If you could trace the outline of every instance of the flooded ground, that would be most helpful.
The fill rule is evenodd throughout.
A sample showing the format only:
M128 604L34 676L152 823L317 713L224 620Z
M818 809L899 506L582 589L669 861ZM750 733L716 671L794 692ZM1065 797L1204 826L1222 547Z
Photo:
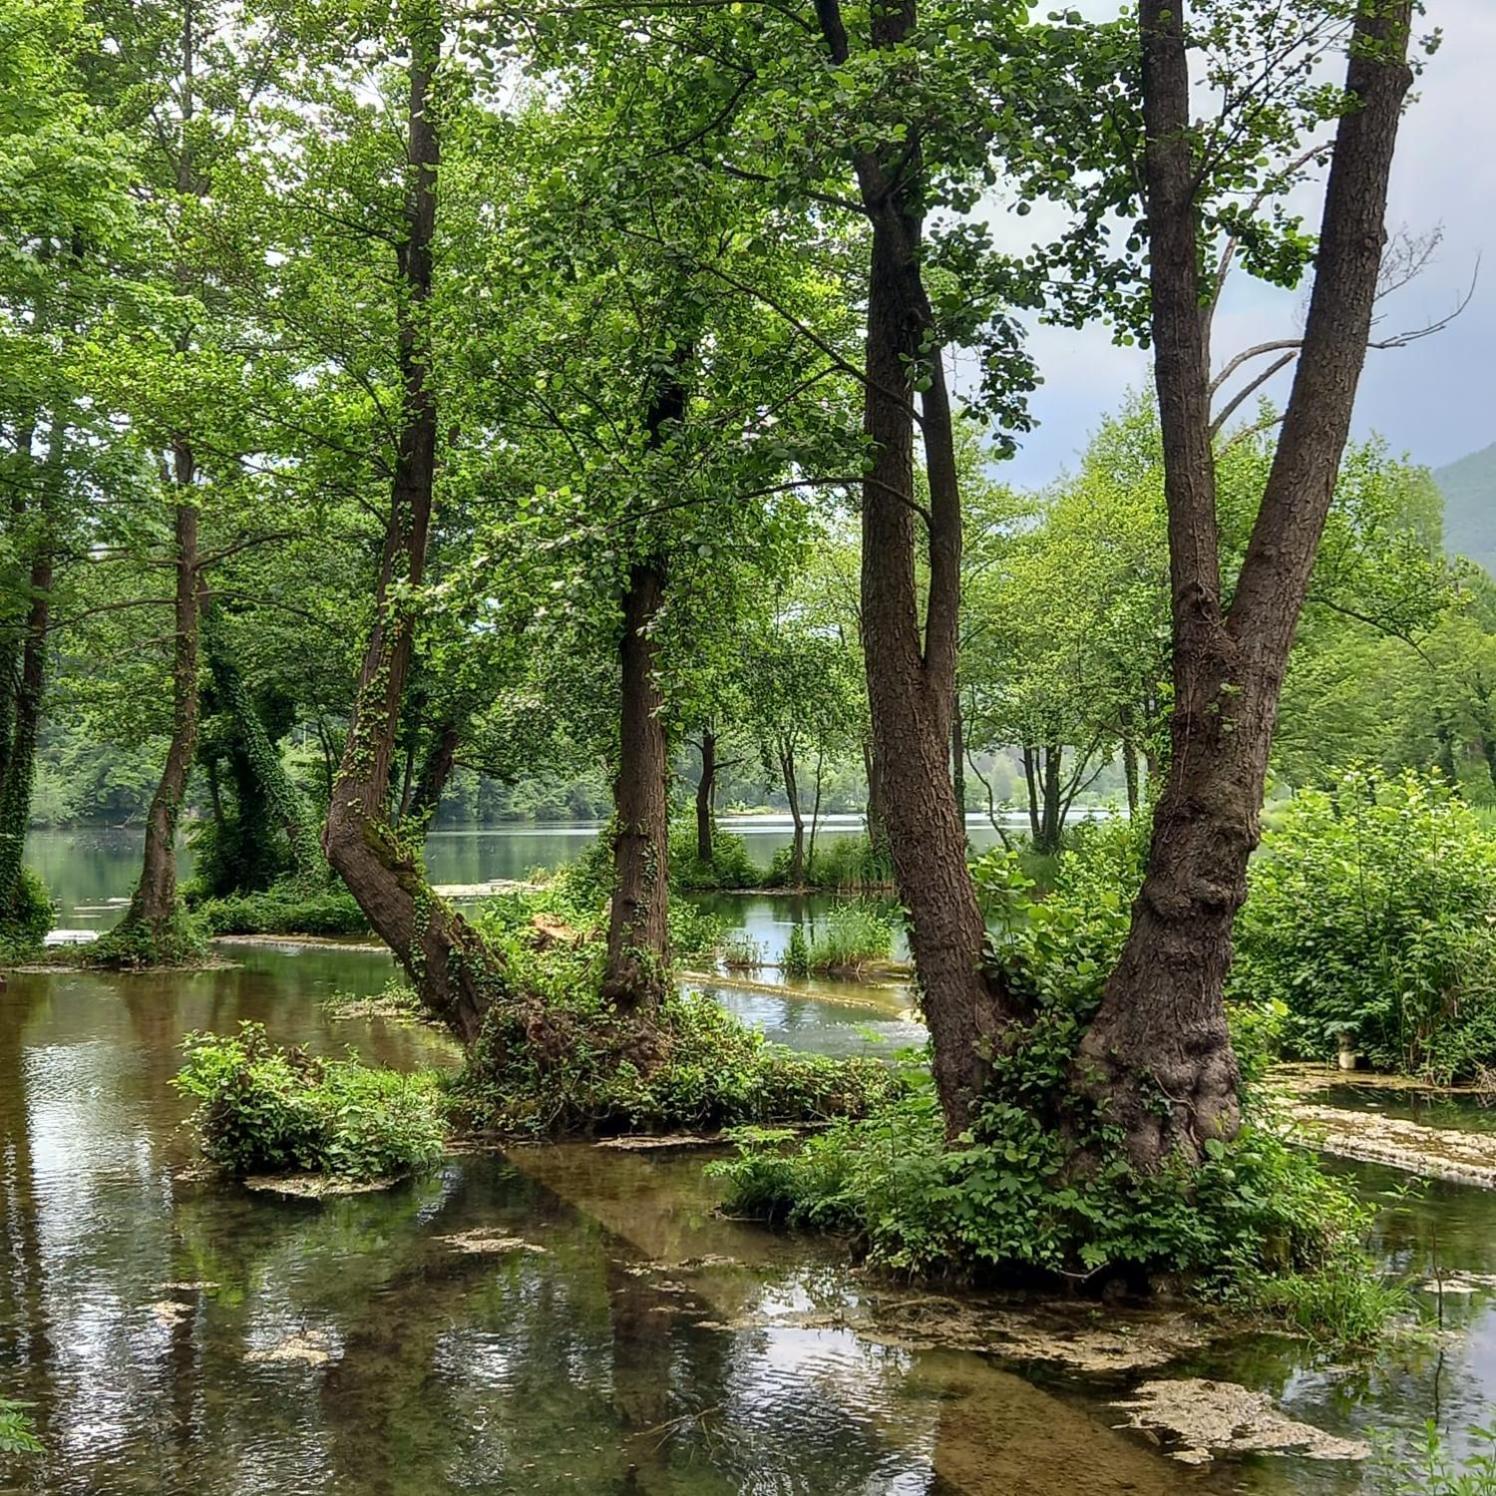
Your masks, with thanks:
M0 998L0 1394L31 1402L48 1454L0 1467L0 1490L64 1496L248 1496L252 1493L426 1496L430 1493L947 1493L1360 1492L1380 1489L1367 1462L1262 1454L1185 1467L1145 1433L1119 1429L1139 1382L1180 1377L1241 1384L1336 1441L1418 1426L1434 1411L1457 1428L1482 1416L1496 1389L1496 1194L1438 1184L1409 1198L1404 1176L1344 1166L1382 1209L1377 1245L1391 1267L1442 1300L1450 1335L1367 1375L1334 1372L1295 1342L1263 1336L1127 1371L1079 1374L1013 1337L1010 1307L962 1323L948 1300L862 1279L832 1243L778 1236L718 1217L699 1151L627 1152L583 1145L464 1156L390 1193L317 1202L279 1200L194 1176L184 1104L169 1085L183 1032L257 1018L278 1038L329 1051L353 1042L368 1058L405 1067L456 1061L440 1035L387 1021L333 1021L321 1004L336 991L376 992L391 972L388 958L369 953L240 951L243 967L182 976L16 975ZM791 1042L834 1051L866 1043L867 1010L791 993L743 996L737 1010ZM1127 1333L1120 1312L1082 1306L1081 1332Z

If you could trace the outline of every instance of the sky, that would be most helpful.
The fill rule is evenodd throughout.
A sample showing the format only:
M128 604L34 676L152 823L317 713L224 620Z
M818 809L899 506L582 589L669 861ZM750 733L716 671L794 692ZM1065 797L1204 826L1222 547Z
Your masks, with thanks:
M1421 236L1442 227L1444 237L1433 262L1418 280L1384 303L1380 335L1424 326L1451 312L1466 295L1483 253L1485 258L1470 306L1444 331L1404 349L1369 352L1356 407L1355 434L1381 433L1396 451L1435 468L1496 442L1496 89L1491 76L1496 53L1496 0L1428 0L1422 29L1442 28L1444 44L1427 65L1400 134L1387 226ZM1043 485L1071 467L1101 418L1150 378L1146 353L1114 347L1105 329L1035 329L1030 342L1045 380L1032 405L1040 424L1002 474L1007 481L1026 487ZM1218 362L1242 347L1299 331L1305 295L1271 290L1237 275L1218 316L1214 340ZM1098 18L1115 14L1116 0L1082 0L1077 7ZM1287 391L1287 373L1266 391L1281 400ZM1317 222L1317 199L1306 207L1306 221Z

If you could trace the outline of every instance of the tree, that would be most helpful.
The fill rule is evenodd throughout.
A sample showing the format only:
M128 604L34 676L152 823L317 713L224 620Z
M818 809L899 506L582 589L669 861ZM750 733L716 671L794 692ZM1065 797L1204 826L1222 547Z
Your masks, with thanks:
M1238 1121L1237 1076L1222 1000L1235 914L1245 897L1246 866L1259 834L1259 814L1281 682L1331 502L1370 331L1383 245L1387 185L1406 91L1411 13L1409 0L1363 0L1354 7L1343 109L1335 133L1304 341L1269 475L1229 606L1223 598L1210 400L1207 291L1201 280L1201 143L1193 129L1187 9L1173 0L1139 0L1146 147L1144 161L1155 372L1163 437L1171 571L1174 699L1169 770L1156 807L1147 868L1126 945L1080 1051L1081 1083L1124 1129L1134 1164L1155 1169L1175 1151L1195 1158L1210 1138L1234 1135Z

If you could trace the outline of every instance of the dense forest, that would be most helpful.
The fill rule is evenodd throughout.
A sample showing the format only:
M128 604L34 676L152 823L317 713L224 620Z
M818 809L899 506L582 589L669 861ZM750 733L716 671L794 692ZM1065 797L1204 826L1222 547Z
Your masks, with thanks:
M239 1181L444 1190L388 1238L450 1208L452 1252L548 1255L522 1236L593 1185L565 1150L496 1148L635 1135L718 1150L682 1189L715 1188L731 1219L835 1232L890 1281L1152 1302L1374 1356L1417 1315L1383 1268L1365 1186L1324 1168L1282 1061L1488 1091L1496 1071L1496 631L1489 450L1435 474L1353 423L1362 369L1448 327L1408 309L1441 231L1389 224L1388 195L1414 87L1438 89L1436 20L1411 0L1136 0L1108 18L1002 0L544 0L525 8L435 0L0 0L0 939L14 1012L13 1157L30 1160L26 1054L57 990L128 1016L162 1119L191 1117L206 1176L158 1169L172 1211L243 1210ZM1045 377L1034 328L1096 329L1151 356L1152 378L1075 440L1076 460L1038 488L1007 480ZM430 871L432 830L533 822L595 822L566 868L455 886ZM0 1323L0 1451L52 1459L67 1415L52 1361ZM38 827L130 827L132 886L66 900L69 927L26 850ZM907 1054L767 1042L759 1003L833 991L917 1036ZM29 1162L0 1195L18 1266L0 1306L36 1320L47 1242ZM172 1267L152 1313L187 1348L200 1295L260 1271L215 1241ZM397 1398L359 1383L369 1325L349 1320L332 1340L299 1330L245 1356L336 1365L372 1427ZM260 989L272 940L336 964L358 990L304 1014L308 963ZM610 1258L615 1381L652 1343ZM606 1435L629 1459L591 1489L707 1490ZM709 1415L613 1407L636 1440L709 1438ZM442 1297L395 1337L417 1383L441 1365ZM797 912L772 950L720 899L747 891ZM617 1238L650 1230L644 1183L587 1205ZM772 810L785 824L771 863L750 858L740 822ZM416 1270L398 1282L465 1304L460 1276ZM1241 342L1240 296L1284 312ZM374 1025L352 1054L327 1039L334 1021ZM181 1490L250 1490L204 1467Z

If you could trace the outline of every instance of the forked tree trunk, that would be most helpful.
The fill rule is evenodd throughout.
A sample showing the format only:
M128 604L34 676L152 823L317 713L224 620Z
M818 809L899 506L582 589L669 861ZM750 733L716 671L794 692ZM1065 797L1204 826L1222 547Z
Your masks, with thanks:
M1238 1076L1221 995L1232 954L1232 921L1246 894L1246 867L1259 835L1259 813L1281 682L1336 482L1369 335L1382 249L1387 186L1406 88L1410 0L1364 0L1357 14L1346 77L1353 108L1339 122L1325 199L1315 279L1301 356L1272 467L1228 616L1222 617L1206 350L1191 150L1189 74L1181 0L1141 0L1155 362L1164 443L1173 604L1175 702L1171 726L1172 760L1157 806L1147 869L1125 948L1082 1047L1078 1079L1124 1130L1134 1164L1151 1169L1176 1150L1196 1157L1207 1139L1231 1135L1238 1125Z
M177 892L176 835L195 753L199 721L200 587L198 536L198 510L195 504L178 499L174 517L175 580L174 591L174 636L172 678L172 728L165 764L147 814L141 874L126 913L110 939L141 941L149 951L169 943L179 913ZM189 444L179 441L173 447L173 482L180 493L189 493L195 480L195 461Z
M467 1045L475 1043L490 1005L503 993L503 968L481 938L430 889L413 852L402 844L388 821L388 797L398 721L411 659L413 619L406 600L422 581L431 524L436 464L437 410L427 376L429 353L424 311L430 297L439 143L429 92L442 40L434 2L411 28L409 166L405 238L397 251L402 290L399 338L402 412L394 479L376 600L375 620L364 653L352 717L323 832L324 850L373 927L396 955L424 1005Z
M621 686L620 749L614 796L614 884L611 902L603 996L623 1010L653 1009L664 996L666 981L668 889L668 757L658 678L654 626L664 599L663 563L651 560L633 565L624 602L623 630L620 645Z
M700 744L701 770L695 797L697 859L704 865L711 865L714 853L714 801L717 770L717 736L710 727L703 727Z

